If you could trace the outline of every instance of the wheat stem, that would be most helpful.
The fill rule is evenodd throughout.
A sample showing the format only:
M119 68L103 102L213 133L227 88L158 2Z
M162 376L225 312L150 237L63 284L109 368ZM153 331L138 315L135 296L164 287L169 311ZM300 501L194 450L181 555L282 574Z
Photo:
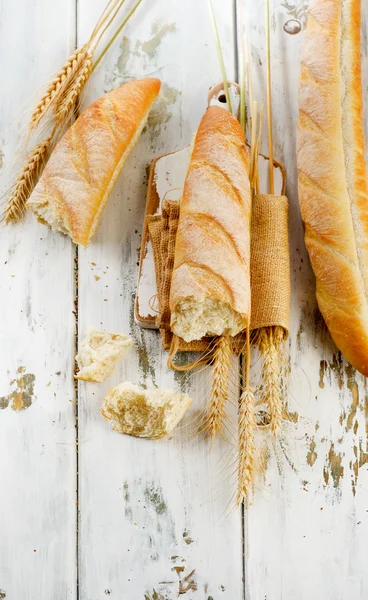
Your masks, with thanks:
M94 47L97 47L103 36L111 25L122 7L126 0L120 0L117 5L115 3L116 8L114 13L112 10L110 14L113 12L113 13L106 25L102 28L98 35L97 39L94 43Z
M209 0L209 7L215 38L217 50L222 76L227 105L229 111L232 115L232 107L231 100L225 66L221 45L219 34L212 2L212 0Z
M269 180L270 194L274 194L274 172L273 149L273 127L272 104L271 79L271 57L270 12L269 0L266 0L266 37L267 59L267 99L268 121L269 152Z
M239 448L238 467L238 484L237 503L241 504L246 497L251 493L253 482L255 447L255 438L254 436L256 428L255 405L255 399L253 391L250 388L244 391L240 399L238 429Z
M53 132L48 138L40 142L28 155L25 162L12 187L6 205L3 217L7 224L10 222L16 223L23 217L26 210L26 203L30 195L34 188L38 178L45 163L47 155L53 135Z
M240 56L240 123L245 136L246 130L246 118L247 118L246 114L245 81L245 65L244 52L242 52Z
M206 428L211 439L220 432L225 416L225 406L228 398L229 378L231 355L232 351L230 342L228 337L222 336L216 342L216 347L214 352L213 377L212 389L208 403L208 413L206 419Z
M143 0L138 0L131 10L129 12L111 39L102 51L95 62L93 66L92 71L94 71L97 67L116 39L124 27L133 15Z
M106 22L114 9L116 6L119 0L109 0L94 29L92 32L90 39L91 41L95 39L99 32Z

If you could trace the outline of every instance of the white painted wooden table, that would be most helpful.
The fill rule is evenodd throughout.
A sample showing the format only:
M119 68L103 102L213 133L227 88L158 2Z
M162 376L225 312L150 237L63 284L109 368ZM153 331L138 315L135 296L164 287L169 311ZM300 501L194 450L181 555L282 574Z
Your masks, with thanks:
M220 76L206 0L146 0L90 82L86 103L130 78L153 74L164 81L161 99L110 200L98 232L90 248L77 250L66 237L55 235L29 215L23 223L0 231L0 598L8 600L103 600L107 595L117 600L171 600L181 595L188 600L296 600L365 600L368 595L367 543L368 537L368 395L365 381L345 363L331 341L315 306L313 277L306 254L296 192L295 139L300 33L293 34L295 22L283 27L290 18L304 19L305 1L274 2L272 9L273 85L275 121L275 154L287 165L292 259L292 334L290 340L290 410L298 414L298 421L287 425L283 439L270 449L266 482L257 489L252 505L244 512L230 508L233 465L226 462L229 446L218 441L211 450L202 439L191 435L190 415L171 440L156 442L138 440L111 432L99 413L102 398L110 386L126 379L148 386L159 385L188 390L194 397L193 417L208 379L207 373L188 380L168 372L157 332L140 330L134 323L134 299L148 165L155 156L179 149L189 142L205 109L207 90ZM0 61L1 65L0 142L3 182L25 128L27 100L57 69L74 48L86 39L106 0L0 0ZM131 334L135 341L134 352L105 385L81 384L75 392L73 377L77 316L79 334L90 325ZM264 21L260 2L254 0L214 1L229 77L236 78L237 27L242 19L250 41L256 96L265 100ZM368 101L368 59L366 42L363 48L364 91ZM364 2L363 40L367 40L368 8Z

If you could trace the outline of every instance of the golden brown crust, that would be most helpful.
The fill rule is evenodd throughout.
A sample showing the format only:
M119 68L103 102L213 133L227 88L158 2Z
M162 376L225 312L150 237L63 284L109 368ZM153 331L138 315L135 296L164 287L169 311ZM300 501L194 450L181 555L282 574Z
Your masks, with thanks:
M173 314L179 302L188 297L210 297L224 303L228 303L232 309L243 316L244 328L247 324L250 310L250 204L249 159L244 140L244 136L238 121L225 109L213 106L207 109L197 132L190 164L187 174L184 188L176 243L175 258L170 300L171 310Z
M309 19L302 50L300 87L300 113L298 129L298 159L300 204L305 227L305 240L317 281L317 301L334 341L351 364L364 374L368 376L368 186L365 159L365 144L363 128L360 43L360 2L356 0L312 0Z
M49 209L54 213L59 225L54 228L68 232L76 244L88 245L96 229L109 194L119 175L123 166L143 127L149 111L160 89L160 82L156 79L144 79L127 83L107 94L89 106L71 127L55 149L29 201L29 206L41 216Z

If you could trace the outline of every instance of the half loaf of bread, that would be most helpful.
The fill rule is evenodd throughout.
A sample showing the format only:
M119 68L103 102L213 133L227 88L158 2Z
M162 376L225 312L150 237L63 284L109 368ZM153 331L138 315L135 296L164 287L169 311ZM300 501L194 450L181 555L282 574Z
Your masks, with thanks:
M316 278L316 291L318 304L330 332L336 344L351 364L364 374L368 375L368 192L363 124L360 33L361 27L361 0L312 0L302 48L300 90L300 113L298 129L298 148L299 192L302 215L305 225L305 240Z
M235 335L248 326L250 314L250 217L251 201L249 177L249 158L240 124L227 110L215 106L208 108L201 122L195 138L191 159L184 186L176 243L174 267L170 292L171 326L173 332L187 342L200 339L205 336Z
M96 230L109 195L131 151L134 147L146 122L148 114L160 88L160 82L156 79L144 79L129 82L110 92L90 105L70 128L53 152L38 183L27 204L35 213L41 222L48 224L53 230L62 232L70 236L75 243L87 246Z

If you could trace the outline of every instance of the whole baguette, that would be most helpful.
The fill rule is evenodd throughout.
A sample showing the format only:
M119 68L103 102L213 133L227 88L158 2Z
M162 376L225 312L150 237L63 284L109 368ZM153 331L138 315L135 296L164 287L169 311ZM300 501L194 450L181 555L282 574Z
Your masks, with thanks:
M242 130L238 121L225 109L213 106L207 109L196 135L191 159L184 186L175 250L175 257L170 296L170 307L172 315L171 326L174 333L188 342L209 335L234 335L248 326L250 311L250 208L249 159Z
M56 147L38 183L27 204L41 220L55 230L68 234L74 242L87 246L96 230L109 195L131 151L135 145L145 124L151 107L160 90L160 82L156 79L144 79L126 83L91 104L79 117Z
M299 178L299 193L302 216L305 224L305 240L316 278L316 293L319 307L335 343L351 364L363 374L368 376L368 188L365 158L365 143L363 127L360 43L360 0L312 0L302 48L300 87L300 110L297 147Z

